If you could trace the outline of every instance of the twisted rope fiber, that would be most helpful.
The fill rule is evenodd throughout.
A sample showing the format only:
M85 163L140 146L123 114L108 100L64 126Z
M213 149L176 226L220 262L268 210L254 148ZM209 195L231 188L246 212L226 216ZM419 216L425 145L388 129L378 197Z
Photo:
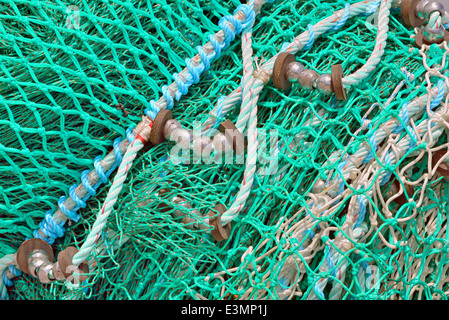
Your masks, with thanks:
M416 140L417 137L406 136L397 143L400 152L393 157L389 156L391 152L386 153L385 160L390 166L394 164L396 159L403 157L407 151L416 145L413 140ZM359 204L351 215L355 216L354 220L357 220L354 226L354 234L363 220L366 212L367 197L372 196L372 192L368 191L366 195L358 196ZM332 257L329 256L330 248L327 253L329 263L327 264L328 268L322 271L326 271L333 269L334 265L333 261L341 261L344 257L344 256L335 251ZM335 284L331 292L329 299L339 299L339 293L343 289L339 282ZM424 136L427 132L428 125L428 121L424 120L416 127L417 131ZM382 171L378 177L380 181L380 185L384 185L389 180L384 177L389 177L392 173L387 171ZM437 141L443 131L443 127L440 127L433 131L431 140ZM343 262L338 271L340 280L345 277L345 270L347 266L347 261ZM321 279L325 285L327 279ZM364 228L364 233L368 230L366 226ZM322 292L323 285L318 289ZM357 198L352 198L351 201L352 201ZM360 237L355 237L356 240ZM363 235L359 233L359 236ZM333 292L336 287L337 289Z
M242 209L249 195L250 190L253 183L256 164L257 150L258 145L257 142L257 98L253 100L254 95L253 88L253 70L252 29L252 24L246 27L243 32L242 39L243 64L242 91L242 101L240 113L236 123L237 130L241 132L248 126L248 155L244 175L240 189L229 209L222 215L221 222L224 225L231 221L233 217Z
M99 234L104 227L122 188L128 172L137 153L143 146L143 144L138 147L133 148L134 141L130 147L130 153L127 152L124 157L127 161L122 163L112 186L105 201L101 214L94 224L85 242L77 254L73 257L72 261L75 266L79 266L91 253ZM244 11L247 19L243 25L238 24L235 28L236 33L240 33L241 29L244 28L243 42L244 50L250 53L245 55L246 65L250 62L250 66L249 70L245 70L245 73L252 74L252 58L251 41L247 41L251 36L251 29L254 22L255 15L253 7L254 3L250 2L248 7L243 5L237 8L236 11ZM198 50L202 58L203 70L207 70L210 66L209 56L205 55L201 46ZM252 160L254 165L256 152L250 145L250 154L253 154ZM225 36L226 48L229 44L229 41L233 39L235 32L230 38ZM199 81L199 74L196 74L192 83ZM171 95L164 94L167 101L171 101ZM170 110L173 106L173 101L167 105ZM168 87L162 87L163 91L168 92ZM147 110L146 115L155 116ZM241 198L237 198L239 202L245 202ZM256 133L253 133L254 141L256 138ZM249 178L250 182L251 183L253 179ZM225 31L225 35L230 34ZM243 90L244 95L247 90ZM246 80L241 83L245 84ZM254 172L254 168L250 169ZM252 118L256 117L253 111L254 116ZM248 191L245 198L248 196Z
M144 141L138 137L131 143L124 156L117 173L103 205L94 224L93 223L92 228L85 241L79 250L72 259L73 265L78 266L84 261L85 261L92 251L95 245L95 243L98 239L101 232L105 226L108 218L112 211L113 207L117 200L132 164L137 155L138 151L144 147Z
M249 194L252 183L255 170L256 156L256 150L251 148L255 145L251 144L248 144L249 151L248 149L247 167L246 167L241 189L236 197L236 199L228 210L222 215L222 224L225 225L234 219L239 211L241 210ZM384 43L385 45L386 36L388 29L388 11L391 1L385 1L386 5L381 7L379 14L379 17L386 22L384 26L379 26L379 32L377 41L380 42L379 47L380 49ZM360 70L352 76L358 79L357 83L367 76L374 68L379 61L384 51L379 52L381 53L373 54L374 57L372 62L368 61L364 68L368 65L367 70L368 71ZM313 26L309 25L309 41L303 49L308 51L313 43L314 35ZM241 124L245 119L241 112L236 125L238 130L243 131L244 127ZM258 95L263 88L263 82L259 80L259 86L253 87L255 90L255 96L258 97ZM256 139L257 134L252 127L249 127L253 130L248 130L248 137ZM348 6L346 6L342 19L347 19L348 15ZM343 25L340 20L334 27L330 28L330 31ZM256 124L256 122L252 116L249 121L251 126ZM244 99L246 98L244 88L242 105L245 106L246 104ZM243 49L244 54L250 50L245 47ZM252 105L257 104L257 97ZM244 66L245 71L248 66ZM387 11L385 14L385 6ZM242 108L242 110L248 110L243 108ZM247 168L249 164L251 167ZM257 149L257 144L255 146Z
M247 197L248 197L253 180L253 176L255 171L256 155L256 150L252 148L253 144L248 144L248 151L247 166L245 170L245 174L243 179L242 186L235 200L229 209L222 215L222 224L225 225L234 219L244 204ZM259 81L258 85L252 86L254 91L252 94L256 97L254 102L252 103L253 107L257 102L258 95L263 88L263 82L257 78L255 82ZM308 31L309 35L309 43L302 49L308 50L311 46L314 38L312 25L310 26ZM236 125L241 132L244 128L241 123L246 119L242 116L242 110ZM254 139L257 139L255 131L248 130L248 135L250 138L255 135ZM378 40L379 39L386 40L386 33L385 31L385 36L381 33L383 30L379 32ZM346 7L343 16L349 17L347 6ZM388 30L388 11L385 16L387 16L386 23L387 24L386 31ZM357 78L361 81L362 77L355 75L353 76ZM383 17L382 9L378 16ZM391 5L391 1L386 1L387 5ZM249 50L244 47L243 50L244 53ZM243 91L243 98L246 98L245 91ZM250 124L255 125L255 122L250 120ZM247 105L243 99L242 106ZM380 60L380 57L375 59L376 61ZM336 25L341 24L339 21ZM366 77L368 74L364 72ZM247 110L248 109L243 108L243 110ZM249 164L251 167L247 168ZM374 67L370 70L374 69Z
M434 106L438 104L441 100L441 97L440 97L437 97L437 99L434 99L438 101L436 103L432 102L432 106L433 104ZM441 89L441 83L443 82L439 82L439 86L437 86ZM439 96L440 96L441 91L440 89L438 95ZM314 290L318 289L319 290L321 289L319 288L315 288ZM331 259L328 259L328 261L331 261ZM322 293L319 295L322 296Z
M247 164L251 167L246 167L241 189L237 195L236 199L229 209L222 215L222 224L225 225L234 219L236 215L242 208L249 194L252 185L255 167L257 152L257 135L255 128L257 121L255 118L255 114L258 110L253 106L252 116L249 120L251 124L248 133L251 142L248 146L248 155ZM249 69L248 62L253 60L244 57L247 51L251 57L251 42L246 40L251 38L250 32L245 32L243 38L243 43L244 61L247 61L244 67L245 72L242 82L243 88L248 88L250 85L246 85L247 79L247 75L252 75L252 62ZM238 130L242 132L244 128L241 123L245 121L245 116L250 108L243 107L236 125ZM309 49L313 42L310 39L313 39L313 35L311 35L307 46L305 49ZM151 113L146 110L146 114L154 119L156 113ZM246 106L245 99L245 89L243 91L243 100L242 105ZM348 17L348 10L346 5L344 16ZM78 265L83 261L76 259L75 265ZM204 69L208 69L210 63L206 63ZM262 90L263 86L258 90L256 86L256 94ZM169 101L172 97L164 95ZM172 103L169 103L167 107L172 108ZM252 104L254 106L257 102L257 98ZM248 13L246 18L250 20L250 19ZM199 77L195 76L195 80ZM313 33L313 28L311 29ZM246 92L249 93L247 89Z
M336 251L331 249L333 248L328 246L326 248L324 262L319 269L323 272L326 272L332 269L332 276L338 276L339 280L344 279L347 265L347 262L343 255ZM330 279L326 278L316 279L314 280L318 280L315 285L312 293L309 299L324 299L324 295L323 290ZM367 231L366 224L360 229L359 227L364 218L365 210L360 215L357 213L358 218L353 231L359 235L359 237L355 237L356 240L365 232ZM334 300L340 298L340 294L342 290L342 287L338 281L333 286L328 299ZM359 202L366 204L366 196L359 196ZM402 82L396 87L395 92L404 83ZM336 264L340 264L338 271L334 269ZM387 102L385 106L390 102L394 95L394 93ZM284 283L288 280L281 278L281 282ZM345 163L343 163L338 167L341 169ZM343 189L340 188L339 193L343 193ZM362 209L362 204L357 208ZM329 180L325 182L329 185ZM339 184L343 187L343 183ZM363 230L360 234L359 230ZM406 70L404 73L408 74Z
M323 290L324 286L327 284L328 278L322 278L314 285L313 294L308 298L313 299L324 299ZM336 252L330 258L330 249L326 248L326 253L327 259L323 259L328 263L321 266L328 266L321 270L324 272L333 269L335 265L333 261L342 259L343 255ZM447 94L447 87L443 88L444 81L439 81L435 92L436 96L429 105L433 108L440 103L445 90ZM407 151L406 147L412 148L411 139L415 140L416 136L413 138L406 136L402 141L398 143L399 150L403 153L394 155L399 159ZM353 227L355 228L363 221L364 213L367 211L360 212L362 209L362 202L364 207L366 204L366 198L369 194L359 197L360 203L358 207L359 212L354 212L355 217L359 216L358 223ZM339 297L339 295L335 293L341 291L341 286L338 282L336 291L334 286L330 294L330 299L334 299ZM425 134L427 132L423 129L428 127L427 121L423 121L417 128L417 132ZM383 179L387 176L392 172L382 171L379 180L381 181L381 185L386 183L389 180ZM343 263L339 270L339 278L344 278L345 274L346 263ZM437 138L442 132L442 128L433 131L433 139ZM395 158L388 161L388 164L393 164ZM396 125L400 131L403 125ZM403 122L408 122L408 118ZM341 193L342 189L338 192ZM391 120L389 123L393 123ZM387 159L389 153L386 156ZM334 193L333 197L335 197ZM356 198L352 198L352 200Z
M230 43L241 30L249 25L254 23L256 12L247 5L240 5L234 12L234 16L226 16L220 19L219 25L222 29L214 35L209 37L211 41L202 46L197 46L198 55L190 59L186 59L187 67L180 73L173 74L174 83L169 86L163 86L163 96L156 103L153 99L150 102L151 109L146 109L145 114L152 119L154 119L159 109L164 108L170 109L174 106L173 93L177 101L188 92L188 88L193 84L199 82L199 78L201 74L209 69L211 61L218 58L223 50L229 47ZM263 1L262 4L265 2L274 2L272 1Z

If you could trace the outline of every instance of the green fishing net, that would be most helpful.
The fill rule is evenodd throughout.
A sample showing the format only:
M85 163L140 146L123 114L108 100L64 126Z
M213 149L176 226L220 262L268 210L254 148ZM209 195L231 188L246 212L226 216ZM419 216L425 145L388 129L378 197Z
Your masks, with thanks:
M26 274L16 277L7 292L10 299L283 299L332 298L339 289L338 299L446 299L448 290L447 259L446 207L448 198L446 180L437 174L425 184L418 182L414 187L415 201L423 193L425 201L417 209L411 201L401 208L393 202L388 205L395 216L383 215L385 203L371 197L364 222L371 230L361 242L346 251L339 245L330 246L328 240L340 236L351 238L342 230L351 197L366 194L373 184L344 197L331 216L315 216L310 243L298 243L285 223L292 227L311 212L307 201L317 180L337 176L343 153L354 153L375 129L399 114L403 104L427 93L422 56L414 46L413 29L403 25L398 10L391 10L386 50L375 70L368 78L349 90L347 101L337 101L334 96L300 89L295 85L288 91L279 91L270 80L262 91L258 101L257 126L267 131L276 130L283 147L277 156L278 170L273 176L257 173L248 201L233 223L229 240L218 242L202 229L190 229L175 212L197 219L194 209L205 214L218 203L230 206L239 190L245 168L244 164L175 164L167 160L174 143L167 141L157 146L147 146L138 154L101 238L101 243L90 259L90 277L79 287L59 282L45 284ZM173 82L172 76L186 67L185 59L197 55L196 46L209 42L209 36L220 30L218 23L221 17L232 14L241 1L172 1L166 0L130 1L78 1L0 0L0 213L0 256L15 253L24 240L31 237L48 210L56 211L61 196L69 196L69 187L81 183L81 172L94 169L94 159L112 151L114 138L126 138L126 129L137 126L151 99L160 99L162 86ZM307 28L355 1L288 0L265 4L256 19L253 30L253 48L256 59L272 57ZM360 16L350 19L341 29L318 37L310 49L296 53L296 60L319 73L330 73L332 64L342 64L346 76L364 66L371 54L378 30L374 21ZM175 103L172 116L190 130L194 121L205 121L219 100L239 87L243 71L241 42L239 35L189 90L188 94ZM81 247L112 184L104 184L79 212L80 221L67 223L64 237L58 238L52 246L56 253L68 246ZM409 181L418 181L428 169L428 155L422 150L422 158L407 171ZM401 80L406 82L386 108L376 107L366 114L374 102L383 107ZM427 59L442 65L443 50L435 47ZM405 157L390 170L397 173L417 157ZM235 122L239 113L239 104L221 119ZM330 247L341 255L326 269ZM379 192L385 196L393 187L396 174ZM191 207L170 202L173 197L183 198ZM410 81L401 70L405 67L415 78ZM291 147L291 138L299 134L303 138ZM436 144L441 145L448 141L443 133ZM114 106L122 103L128 115ZM371 119L372 127L363 126L366 118ZM396 136L403 137L410 133L403 131ZM317 289L323 278L327 284Z

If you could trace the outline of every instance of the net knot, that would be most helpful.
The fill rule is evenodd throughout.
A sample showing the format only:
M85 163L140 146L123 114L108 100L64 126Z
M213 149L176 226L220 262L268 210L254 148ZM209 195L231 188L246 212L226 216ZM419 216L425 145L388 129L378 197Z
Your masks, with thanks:
M230 16L225 16L220 19L219 23L219 27L223 30L224 34L224 47L227 48L230 44L230 42L234 40L236 33L239 33L241 30L241 22L232 16L228 15ZM234 29L233 30L230 26L231 23L234 27Z

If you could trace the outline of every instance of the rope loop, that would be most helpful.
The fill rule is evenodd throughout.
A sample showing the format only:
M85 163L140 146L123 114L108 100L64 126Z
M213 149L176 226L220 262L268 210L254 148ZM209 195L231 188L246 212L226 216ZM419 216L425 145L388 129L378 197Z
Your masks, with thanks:
M336 25L329 30L329 32L335 31L339 29L345 24L349 17L350 9L350 5L349 3L345 3L345 6L343 14L338 21Z
M210 67L211 61L213 57L207 54L202 46L197 46L196 49L198 53L200 56L203 66L203 72L209 69Z
M199 66L194 66L191 60L192 59L186 59L186 66L191 76L191 82L189 83L196 84L199 82L200 76Z
M307 28L309 32L309 39L307 43L303 48L303 50L309 50L312 46L314 42L315 38L313 25L312 24L308 24Z
M162 93L167 102L167 109L172 109L174 105L174 100L169 89L167 85L163 85L165 86L162 86ZM153 118L152 120L154 120Z

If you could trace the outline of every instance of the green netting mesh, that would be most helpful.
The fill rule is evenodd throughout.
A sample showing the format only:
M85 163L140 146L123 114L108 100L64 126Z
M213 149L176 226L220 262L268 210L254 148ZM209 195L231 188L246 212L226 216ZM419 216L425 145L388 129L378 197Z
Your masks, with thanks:
M332 298L339 284L342 290L337 299L446 299L448 291L446 213L446 180L435 171L424 184L422 177L429 169L428 153L421 143L414 149L416 156L403 158L391 167L392 179L377 190L374 177L362 190L345 181L347 192L329 217L316 216L310 227L317 226L307 241L300 243L293 238L294 226L307 216L314 215L307 201L317 178L324 180L337 176L339 161L329 161L331 156L341 160L346 152L351 154L370 140L370 135L393 116L399 118L402 104L427 93L423 58L414 47L413 29L404 26L398 11L392 10L385 53L372 75L348 91L348 99L344 103L315 91L299 90L295 84L291 90L281 92L269 81L260 95L257 114L258 128L278 131L280 141L288 145L296 134L304 136L295 148L285 148L278 156L279 169L276 175L257 176L245 208L233 222L230 239L219 243L202 230L191 230L175 213L176 209L196 220L193 210L206 213L218 203L230 205L239 190L245 166L240 164L194 164L176 165L166 160L173 146L169 140L156 147L148 146L139 153L101 239L103 247L92 256L90 278L78 289L62 283L43 284L29 275L17 276L7 292L10 299L283 299ZM209 35L217 32L219 19L232 13L241 1L132 1L76 1L0 0L0 227L0 256L15 253L25 238L31 238L48 210L56 211L60 196L68 196L70 186L81 183L81 172L94 169L94 159L111 151L114 139L126 136L126 129L137 125L150 100L160 98L162 85L173 83L172 75L186 67L185 59L197 55L196 47L209 41ZM358 1L288 0L264 5L253 28L253 49L256 57L269 59L280 51L283 45L335 11ZM310 50L298 52L296 57L306 68L329 74L332 65L342 63L345 75L353 73L366 63L373 49L378 29L364 15L350 19L340 30L318 37ZM239 87L243 70L240 35L173 107L173 116L190 130L194 121L206 120L219 99ZM112 183L107 182L80 212L81 218L77 223L68 223L65 235L52 245L56 253L68 246L81 247ZM367 194L371 188L377 192L369 197L364 222L366 234L348 251L343 243L330 245L328 239L355 239L343 231L351 198ZM409 181L415 181L413 201L401 207L394 202L386 204L380 197L389 198L395 179L404 176L403 167ZM386 108L374 107L368 116L373 126L363 126L365 114L375 102L383 106L402 79L407 81ZM427 64L442 64L443 48L427 52ZM334 268L325 268L330 249L343 255L332 262ZM185 199L193 209L169 201L175 196ZM238 105L224 117L235 122L239 112ZM79 28L68 27L67 19L74 19L79 11ZM402 71L405 66L416 78L408 81ZM447 144L446 134L438 138L437 146ZM412 133L403 131L391 137L400 139ZM427 117L421 114L413 120L417 125ZM359 171L376 161L382 162L379 154ZM114 106L123 103L128 115ZM385 205L394 215L385 215ZM310 124L312 117L320 120ZM439 80L432 78L433 87ZM327 281L318 291L323 279Z

